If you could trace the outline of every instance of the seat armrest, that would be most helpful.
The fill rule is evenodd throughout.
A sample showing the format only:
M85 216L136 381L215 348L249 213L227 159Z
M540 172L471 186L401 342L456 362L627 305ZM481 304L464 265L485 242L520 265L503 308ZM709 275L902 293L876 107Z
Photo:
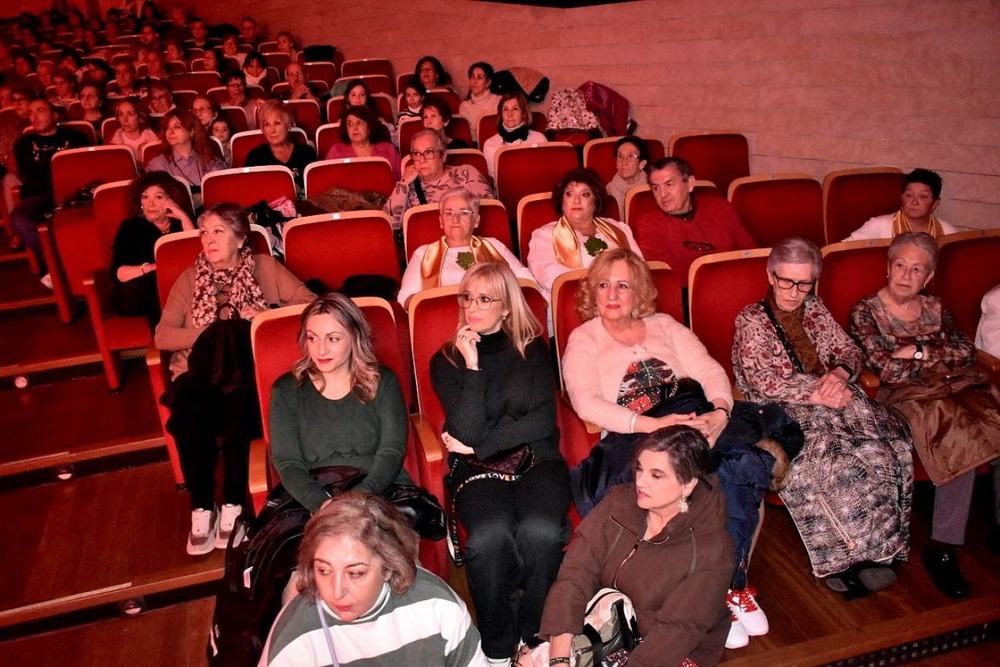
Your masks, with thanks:
M418 456L419 480L414 480L430 492L445 506L446 498L444 487L444 478L447 471L447 462L445 456L445 451L438 435L425 418L418 413L410 416L411 426L415 435L416 445L419 449Z
M565 392L560 392L557 397L557 416L561 440L560 449L569 466L573 467L588 456L592 448L600 439L599 434L601 430L597 425L583 420L575 413Z
M269 475L268 446L266 441L261 437L251 442L249 458L249 491L255 515L259 514L267 499L270 490Z
M1000 373L1000 358L997 357L981 349L976 349L976 363L984 367L992 374Z

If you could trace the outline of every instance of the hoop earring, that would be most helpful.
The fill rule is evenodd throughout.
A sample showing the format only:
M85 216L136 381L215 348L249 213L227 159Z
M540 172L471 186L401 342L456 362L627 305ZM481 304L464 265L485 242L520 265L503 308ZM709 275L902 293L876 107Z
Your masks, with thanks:
M690 510L690 505L688 499L689 495L683 495L678 501L678 511L681 513L686 513Z

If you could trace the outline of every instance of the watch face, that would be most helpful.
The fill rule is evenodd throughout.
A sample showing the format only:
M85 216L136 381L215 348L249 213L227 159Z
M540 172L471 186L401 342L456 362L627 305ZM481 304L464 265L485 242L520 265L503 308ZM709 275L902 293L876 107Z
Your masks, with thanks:
M916 360L922 360L924 356L924 355L923 351L919 350L914 353L913 358Z

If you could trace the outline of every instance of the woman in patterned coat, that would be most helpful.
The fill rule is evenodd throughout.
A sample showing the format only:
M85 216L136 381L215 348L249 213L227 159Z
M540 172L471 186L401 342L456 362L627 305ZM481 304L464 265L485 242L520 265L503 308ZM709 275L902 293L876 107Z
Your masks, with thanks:
M805 447L792 463L790 481L780 493L806 546L814 574L850 599L887 587L896 579L891 564L908 556L909 519L912 490L912 445L905 422L889 410L869 399L855 382L864 360L860 351L812 291L821 271L821 256L814 243L798 238L783 240L773 248L766 268L771 291L763 301L746 306L737 316L732 362L737 386L750 400L779 402L805 433Z

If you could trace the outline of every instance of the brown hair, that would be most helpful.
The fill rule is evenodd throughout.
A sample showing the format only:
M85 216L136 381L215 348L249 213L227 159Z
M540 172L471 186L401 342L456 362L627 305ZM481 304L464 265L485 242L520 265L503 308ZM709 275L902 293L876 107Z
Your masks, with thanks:
M351 355L349 364L352 392L361 402L368 402L374 399L378 386L380 374L378 361L374 352L373 338L370 326L362 311L350 298L335 292L331 292L314 300L302 313L298 342L303 355L292 367L293 375L300 386L308 379L318 383L321 393L325 385L324 378L315 366L307 347L307 322L312 317L325 314L330 315L346 329L351 339Z
M677 480L681 484L685 484L696 478L702 478L712 472L713 466L708 443L704 435L690 426L672 425L655 431L643 437L636 445L632 458L634 466L642 452L649 451L667 454Z
M557 184L552 193L552 203L558 215L563 216L563 198L568 187L574 182L588 186L592 192L594 200L594 217L601 215L606 195L606 190L597 173L590 168L576 168L567 172Z
M189 194L186 187L169 173L161 171L151 171L138 176L132 181L129 191L129 201L135 215L142 215L141 200L142 194L151 187L160 187L173 202L183 207L189 216L193 216Z
M411 587L416 576L416 565L419 537L396 508L380 496L355 492L346 492L334 497L328 505L314 514L307 524L299 550L298 567L298 589L310 602L316 603L317 589L313 567L316 552L323 540L342 536L350 537L366 547L373 557L379 560L388 574L388 583L394 594L401 595Z
M577 310L583 320L587 321L598 315L595 295L599 283L607 277L613 263L624 260L629 268L630 284L635 300L631 316L639 318L645 317L655 312L658 293L647 265L638 255L628 248L612 248L600 253L591 266L586 278L580 282L577 292Z
M532 115L529 108L528 101L523 93L511 91L502 95L497 105L497 118L496 122L498 131L503 128L502 111L504 104L510 100L516 100L521 111L522 115L522 124L530 126L532 119Z
M184 109L174 108L162 116L160 138L164 145L164 151L172 150L166 140L166 129L172 119L176 118L184 128L191 136L192 150L203 167L207 167L216 159L210 148L207 132L205 128L193 113Z

